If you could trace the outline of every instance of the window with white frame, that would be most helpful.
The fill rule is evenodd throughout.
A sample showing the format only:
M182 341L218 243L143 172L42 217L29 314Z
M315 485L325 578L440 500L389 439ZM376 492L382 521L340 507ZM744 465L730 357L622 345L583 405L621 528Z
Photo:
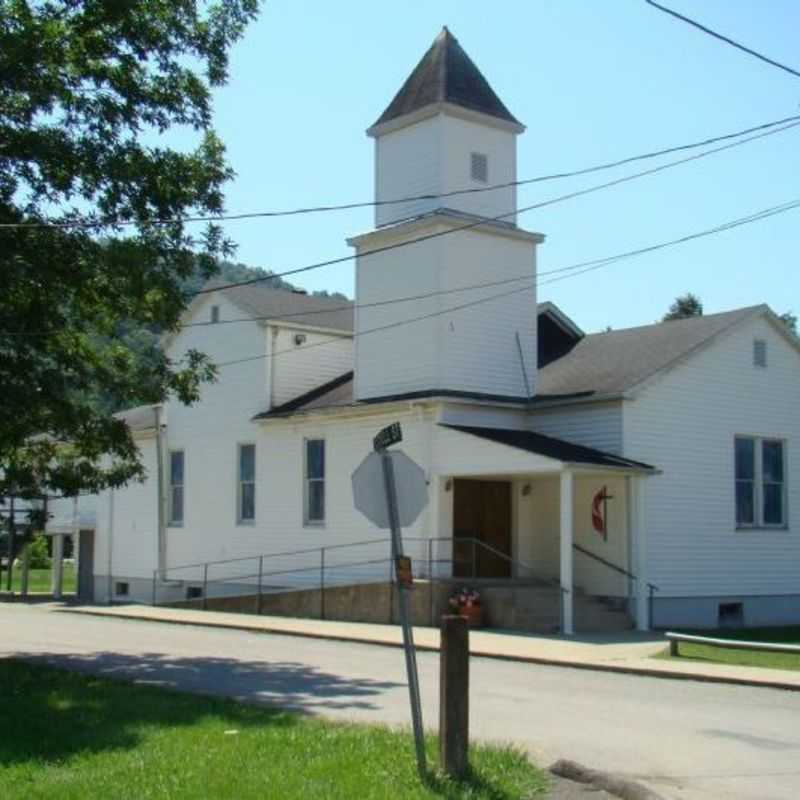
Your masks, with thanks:
M782 527L786 525L785 446L783 440L757 437L736 436L735 444L736 527Z
M239 444L238 449L238 480L237 521L241 523L251 523L255 521L255 491L256 453L254 444Z
M171 451L169 463L169 521L171 525L182 525L184 520L184 482L185 478L184 469L184 451Z
M325 441L321 439L306 439L305 443L304 490L304 521L306 525L323 524L325 519Z

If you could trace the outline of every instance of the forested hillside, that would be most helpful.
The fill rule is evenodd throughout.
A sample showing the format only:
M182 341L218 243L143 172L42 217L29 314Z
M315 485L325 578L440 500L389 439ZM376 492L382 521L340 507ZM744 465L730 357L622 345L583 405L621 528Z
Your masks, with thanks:
M141 369L142 378L140 394L132 402L127 397L123 400L115 396L111 390L93 399L93 405L107 411L117 411L133 405L159 402L158 389L159 382L154 378L158 363L158 343L162 330L140 326L127 321L120 321L113 337L116 343L128 348ZM221 262L217 278L227 283L271 276L271 272L259 267L251 267L241 263ZM203 286L204 280L199 274L184 282L187 296L191 295ZM264 283L271 288L290 290L297 288L292 284L280 278L274 278ZM313 295L338 297L346 301L346 296L338 293L314 292ZM154 379L148 384L148 376Z

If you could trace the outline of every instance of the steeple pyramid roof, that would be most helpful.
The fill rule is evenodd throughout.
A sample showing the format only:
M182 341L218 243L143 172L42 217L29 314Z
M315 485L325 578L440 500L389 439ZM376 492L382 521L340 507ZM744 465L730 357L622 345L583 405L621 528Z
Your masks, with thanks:
M445 26L386 109L373 126L377 126L430 105L445 102L506 121L516 125L521 125L499 98L480 71L462 48L456 39Z

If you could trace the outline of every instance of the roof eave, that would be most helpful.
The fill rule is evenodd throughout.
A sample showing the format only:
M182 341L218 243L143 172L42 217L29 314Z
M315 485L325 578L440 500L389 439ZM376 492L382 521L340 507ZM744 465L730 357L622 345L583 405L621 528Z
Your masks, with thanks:
M516 134L522 134L526 129L525 125L515 120L509 120L446 101L434 102L408 113L371 125L366 131L367 137L376 138L417 123L429 118L442 114L447 114L464 120L483 124Z

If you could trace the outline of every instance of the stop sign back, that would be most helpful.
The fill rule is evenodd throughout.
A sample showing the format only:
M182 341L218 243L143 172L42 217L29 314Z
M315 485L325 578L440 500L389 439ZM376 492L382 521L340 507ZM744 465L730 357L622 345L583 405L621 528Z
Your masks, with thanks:
M386 498L381 454L374 452L367 455L351 476L355 507L377 526L383 529L390 529L389 513ZM402 527L407 527L416 520L428 501L428 491L424 470L401 450L392 450L387 453L391 457L395 480L399 522Z

